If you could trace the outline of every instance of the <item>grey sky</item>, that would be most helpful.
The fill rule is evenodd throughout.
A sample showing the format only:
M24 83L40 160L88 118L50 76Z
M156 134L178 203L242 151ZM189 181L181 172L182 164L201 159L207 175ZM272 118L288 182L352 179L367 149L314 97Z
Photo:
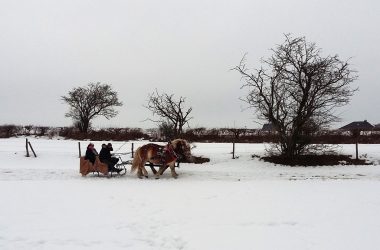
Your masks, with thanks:
M253 128L258 128L253 110L241 111L246 105L238 99L248 93L241 87L240 76L230 69L238 64L244 53L248 52L248 64L253 68L258 67L260 58L270 55L269 49L284 41L283 33L291 33L295 36L305 36L323 50L323 54L337 54L344 60L352 56L351 63L359 73L359 78L354 85L360 88L349 105L340 110L343 123L366 119L372 123L379 123L380 93L379 71L380 67L380 2L375 0L352 1L322 0L315 1L295 0L250 1L246 0L216 1L197 0L187 1L150 1L144 0L128 1L34 0L0 0L0 124L29 124L59 126L71 124L71 120L64 117L67 107L59 98L74 87L83 86L90 82L100 82L112 84L124 104L118 116L110 120L94 119L94 126L140 127L145 128L155 126L149 121L142 122L151 115L144 107L149 93L156 88L160 91L186 97L187 105L193 107L191 126L222 127L230 126Z

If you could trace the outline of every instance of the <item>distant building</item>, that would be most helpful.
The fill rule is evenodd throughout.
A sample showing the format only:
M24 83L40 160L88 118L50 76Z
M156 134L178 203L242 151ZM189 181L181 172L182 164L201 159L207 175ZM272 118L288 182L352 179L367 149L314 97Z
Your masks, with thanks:
M352 122L340 128L340 130L350 130L350 131L354 130L365 131L371 130L375 127L366 120L363 121L358 121Z
M339 129L349 131L353 134L351 135L357 138L355 145L356 143L356 160L360 159L359 158L358 147L358 139L361 133L361 131L368 131L373 130L374 126L370 124L367 120L363 120L365 121L359 121L353 122L344 126Z

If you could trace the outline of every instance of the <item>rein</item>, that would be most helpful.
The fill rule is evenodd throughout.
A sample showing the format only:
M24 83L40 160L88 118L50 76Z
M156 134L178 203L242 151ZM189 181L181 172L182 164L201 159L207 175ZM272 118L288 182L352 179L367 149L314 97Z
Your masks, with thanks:
M114 150L114 154L117 153L118 153L118 152L122 147L126 145L127 142L126 142L120 146L115 152Z

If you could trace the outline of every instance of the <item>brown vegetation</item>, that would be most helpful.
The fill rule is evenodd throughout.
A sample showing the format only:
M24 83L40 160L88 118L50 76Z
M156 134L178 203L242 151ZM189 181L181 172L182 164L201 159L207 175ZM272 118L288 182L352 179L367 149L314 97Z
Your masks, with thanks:
M149 133L140 128L114 128L92 129L86 134L80 132L77 128L71 127L56 127L38 126L30 125L26 126L12 125L0 125L0 138L8 138L16 136L44 136L51 137L58 136L70 139L83 140L81 139L122 141L144 139L154 141L163 141L157 134L149 130ZM241 143L269 143L278 141L277 134L274 132L263 131L259 129L239 129L239 133L230 128L202 128L189 129L183 134L182 138L192 142L219 142L228 143L232 142ZM380 144L380 130L374 130L367 132L363 132L358 138L354 138L351 134L343 131L336 130L324 131L311 135L311 142L315 144L355 144L357 139L360 144Z
M270 156L260 158L265 161L277 164L293 166L322 166L345 165L371 165L364 159L353 159L348 155L300 155L295 158L291 159L283 156Z
M90 130L87 134L80 132L77 128L71 127L53 127L39 126L29 125L25 126L11 125L2 125L0 128L0 138L7 138L19 136L46 136L50 138L57 137L55 136L63 137L67 139L72 139L81 140L85 139L98 140L105 140L122 141L142 139L149 139L150 137L148 134L144 133L142 129L138 128L108 128L96 130Z
M210 162L210 158L208 158L200 156L192 156L192 158L191 162L185 159L180 161L186 163L202 164L208 162Z

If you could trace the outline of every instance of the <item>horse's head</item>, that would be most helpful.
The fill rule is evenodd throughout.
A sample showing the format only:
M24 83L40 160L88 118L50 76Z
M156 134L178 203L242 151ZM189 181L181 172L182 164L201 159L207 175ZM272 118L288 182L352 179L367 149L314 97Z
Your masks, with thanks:
M180 156L185 161L189 162L193 162L193 157L191 154L191 149L190 145L186 140L182 139L176 139L171 142L171 143L176 154Z

